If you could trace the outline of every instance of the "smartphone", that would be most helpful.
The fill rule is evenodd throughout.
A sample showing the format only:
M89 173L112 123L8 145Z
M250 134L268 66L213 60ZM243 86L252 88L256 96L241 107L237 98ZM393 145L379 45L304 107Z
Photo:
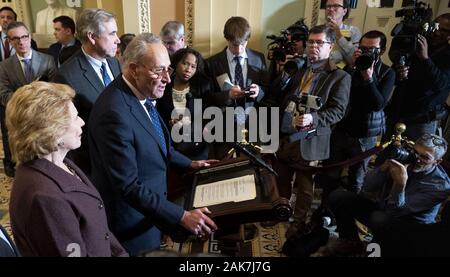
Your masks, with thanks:
M256 93L252 91L251 90L250 92L251 86L249 86L245 88L242 90L246 95L252 95Z

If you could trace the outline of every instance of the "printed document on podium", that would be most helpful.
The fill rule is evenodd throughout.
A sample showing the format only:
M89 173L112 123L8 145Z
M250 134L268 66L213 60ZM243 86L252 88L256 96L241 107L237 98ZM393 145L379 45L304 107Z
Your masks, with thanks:
M195 188L194 198L194 202L193 204L194 208L204 207L214 205L230 202L240 202L255 199L256 197L256 184L254 175L247 175L240 177L221 181L207 184L200 185Z

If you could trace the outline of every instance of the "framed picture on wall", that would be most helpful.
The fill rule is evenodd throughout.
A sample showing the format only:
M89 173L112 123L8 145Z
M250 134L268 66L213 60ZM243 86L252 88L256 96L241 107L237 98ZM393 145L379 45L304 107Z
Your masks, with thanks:
M53 19L63 15L71 17L75 21L77 20L77 16L83 7L81 0L28 0L28 5L31 19L30 30L33 34L33 37L40 48L47 48L50 44L55 42L53 24Z

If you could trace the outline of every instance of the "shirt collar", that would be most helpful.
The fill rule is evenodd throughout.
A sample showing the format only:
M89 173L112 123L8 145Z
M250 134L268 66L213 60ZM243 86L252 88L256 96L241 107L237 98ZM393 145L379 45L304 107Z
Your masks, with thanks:
M230 48L227 48L226 53L227 53L227 57L228 61L231 61L232 62L235 56L229 49ZM242 61L248 58L247 51L245 51L239 56L243 58L241 61Z
M85 51L83 47L81 47L82 50L84 54L90 63L94 65L99 68L103 67L102 66L102 63L106 63L107 62L106 59L99 60L91 56Z
M21 57L17 52L16 54L19 60L19 61L26 60L30 60L32 59L33 51L31 48L30 53L27 57Z
M63 47L67 47L74 46L76 42L75 38L73 38L70 42L65 45L61 43L61 44Z
M122 75L122 77L125 83L129 86L132 91L136 96L139 95L143 95L143 94L139 92L139 90L135 87L133 85L129 80L128 81L124 75ZM144 105L147 100L148 99L140 100L138 97L139 102L143 105ZM150 99L153 105L156 107L156 100Z

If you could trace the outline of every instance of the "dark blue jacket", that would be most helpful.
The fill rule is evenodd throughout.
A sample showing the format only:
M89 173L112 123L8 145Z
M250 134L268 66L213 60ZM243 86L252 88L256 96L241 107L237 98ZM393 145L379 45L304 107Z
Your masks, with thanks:
M184 214L183 208L167 200L167 170L169 165L181 167L189 167L192 161L179 153L170 145L167 128L163 128L165 133L167 150L163 150L162 145L144 108L125 82L122 75L113 81L98 98L92 109L88 127L89 131L89 145L92 167L92 181L97 187L105 202L108 219L111 229L125 248L132 256L137 255L144 251L159 249L161 236L160 228L170 226L175 229Z

